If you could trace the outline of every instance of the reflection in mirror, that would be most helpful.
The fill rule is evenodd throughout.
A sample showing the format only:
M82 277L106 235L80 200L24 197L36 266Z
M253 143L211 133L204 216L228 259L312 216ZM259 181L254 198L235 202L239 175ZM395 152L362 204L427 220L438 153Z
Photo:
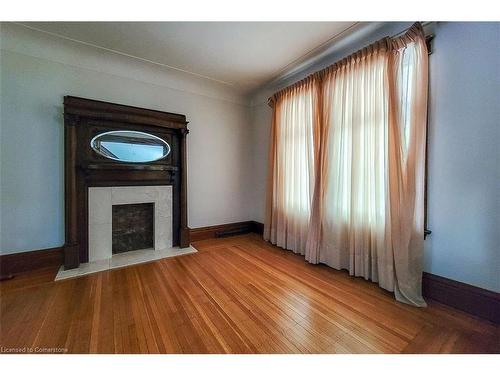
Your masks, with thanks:
M94 137L91 141L91 147L98 153L103 156L116 161L139 163L150 162L165 158L170 152L170 148L169 144L159 137L146 133L135 131L109 131L111 132L102 133Z

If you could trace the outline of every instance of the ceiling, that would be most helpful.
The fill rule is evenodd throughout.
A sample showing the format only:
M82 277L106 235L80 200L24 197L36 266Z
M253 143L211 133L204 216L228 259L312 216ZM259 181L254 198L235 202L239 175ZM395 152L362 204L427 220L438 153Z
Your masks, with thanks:
M32 22L23 24L30 27L125 54L229 84L246 92L250 92L276 77L294 63L342 32L353 26L356 22Z

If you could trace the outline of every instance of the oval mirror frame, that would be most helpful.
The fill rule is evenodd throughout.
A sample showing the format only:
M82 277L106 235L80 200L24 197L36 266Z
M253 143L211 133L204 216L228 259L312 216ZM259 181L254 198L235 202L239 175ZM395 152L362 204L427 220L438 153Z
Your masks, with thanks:
M114 130L98 134L91 139L90 146L94 152L108 159L125 163L148 163L160 160L165 158L171 153L171 147L165 140L152 134L133 130ZM108 135L115 135L124 139L124 142L113 142L116 143L121 143L124 145L129 145L129 151L133 156L135 153L135 158L120 157L107 148L105 152L96 143L100 138L104 138ZM161 146L163 149L160 156L153 156L145 157L148 153L151 155L158 151L151 148L157 148ZM155 141L157 143L142 143L136 141L140 139ZM126 138L134 139L132 135L139 135L135 140L136 142L126 142ZM120 150L121 155L122 154L128 151L122 147L113 151ZM137 152L142 152L144 155L137 157ZM138 149L136 145L143 146L143 150Z

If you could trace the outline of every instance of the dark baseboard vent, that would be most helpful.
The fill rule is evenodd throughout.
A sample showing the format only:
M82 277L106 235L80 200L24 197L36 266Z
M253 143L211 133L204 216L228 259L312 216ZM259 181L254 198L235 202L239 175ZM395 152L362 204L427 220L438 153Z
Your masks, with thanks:
M215 236L216 238L227 237L237 235L246 234L252 232L251 227L248 225L243 227L231 229L221 230L215 232Z
M226 237L254 232L255 225L253 221L246 221L244 222L238 222L205 227L195 228L190 228L190 234L191 242L213 238L219 238Z

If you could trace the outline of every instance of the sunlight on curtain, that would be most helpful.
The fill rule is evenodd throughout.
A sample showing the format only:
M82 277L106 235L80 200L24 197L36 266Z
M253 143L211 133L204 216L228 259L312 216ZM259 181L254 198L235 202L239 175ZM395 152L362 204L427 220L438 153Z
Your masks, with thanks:
M389 190L390 224L391 242L394 261L394 290L397 300L419 306L426 306L422 293L423 251L424 231L425 150L426 146L428 77L428 53L422 28L414 25L404 36L392 40L392 48L388 66L390 83L389 143Z
M415 85L412 79L415 75L416 53L416 44L412 43L404 48L401 54L400 60L398 61L397 88L398 91L397 96L401 101L400 123L402 124L402 150L406 159L410 137L410 131L412 120L411 115L412 117L411 107L413 91Z
M321 251L319 261L338 269L348 269L350 274L379 282L379 271L381 271L381 284L386 288L392 290L392 262L387 263L386 228L388 130L388 105L387 52L385 48L380 47L373 50L366 50L357 58L350 59L341 66L326 72L323 89L326 133L324 168L325 168Z
M274 194L271 201L272 209L272 216L268 222L270 224L266 231L269 240L279 246L303 254L307 237L315 175L314 170L316 106L316 83L313 79L298 85L276 97L274 105L275 109L273 130L276 141L272 157L274 174L272 180Z

